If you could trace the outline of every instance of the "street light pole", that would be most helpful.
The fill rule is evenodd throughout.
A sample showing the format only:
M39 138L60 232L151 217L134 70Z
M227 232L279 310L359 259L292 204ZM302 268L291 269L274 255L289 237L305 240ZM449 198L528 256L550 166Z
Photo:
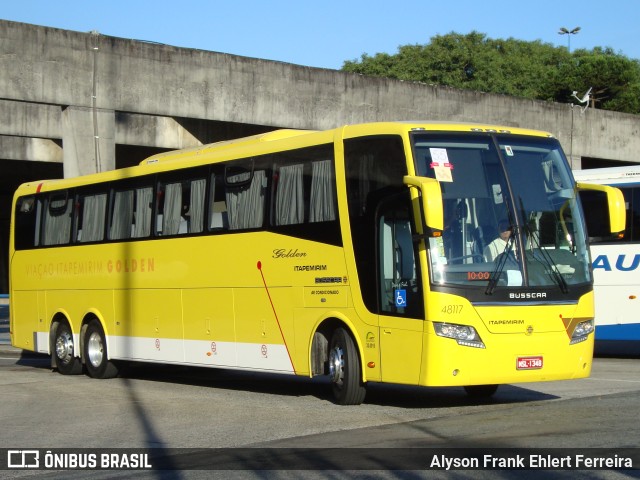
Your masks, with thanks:
M560 35L567 35L568 41L568 50L570 54L571 52L570 41L571 35L574 35L578 33L581 29L582 28L578 26L570 30L565 27L561 27L558 33Z

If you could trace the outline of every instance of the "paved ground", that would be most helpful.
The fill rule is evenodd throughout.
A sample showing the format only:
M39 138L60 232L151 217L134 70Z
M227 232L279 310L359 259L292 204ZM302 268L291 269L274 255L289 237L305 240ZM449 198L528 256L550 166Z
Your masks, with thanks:
M8 299L4 298L0 298L0 351L16 351L10 346L9 329L9 312Z
M288 470L274 472L226 471L213 476L211 471L140 472L137 478L254 478L261 480L276 478L408 478L480 478L485 479L575 478L576 471L524 472L511 476L497 470L464 472L399 471L387 466L400 458L375 457L376 452L395 452L396 457L417 447L461 447L579 448L579 454L593 447L620 449L640 445L640 431L638 427L640 363L635 359L596 359L591 378L576 381L502 386L491 401L474 403L459 389L434 389L389 385L372 385L363 406L343 407L332 404L328 388L316 380L239 372L143 365L131 367L125 376L99 382L83 376L62 376L50 370L48 357L10 347L8 309L6 302L0 305L0 414L4 427L0 432L0 445L36 448L104 448L123 447L165 449L241 448L231 451L235 456L248 446L252 456L257 448L269 455L279 454L284 466L288 447L326 449L340 455L324 461L329 472ZM370 470L352 471L331 463L344 457L347 466L353 459L341 451L346 447L378 462L373 477ZM68 472L66 478L129 478L131 472ZM638 478L637 471L590 471L585 478L621 479ZM58 472L0 472L0 479L8 473L14 478L60 478ZM360 454L351 453L359 462Z

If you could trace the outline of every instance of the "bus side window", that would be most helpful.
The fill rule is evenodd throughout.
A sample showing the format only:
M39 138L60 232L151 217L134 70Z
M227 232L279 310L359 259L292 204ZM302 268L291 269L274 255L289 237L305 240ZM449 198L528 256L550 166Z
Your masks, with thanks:
M229 230L228 217L223 189L221 184L222 180L222 176L212 173L210 179L209 206L209 218L208 223L209 229L213 231L222 230Z
M272 222L273 226L295 225L307 222L311 223L332 221L337 219L336 209L335 178L333 171L333 163L332 159L320 160L315 160L318 156L322 158L326 152L317 150L313 151L300 151L296 152L301 158L287 164L287 157L278 160L278 164L274 168L273 184L274 188L272 212Z
M292 165L285 165L277 167L274 177L275 190L274 219L274 225L286 225L299 224L304 222L305 204L305 197L303 177L304 168L304 164L294 164Z
M333 170L333 164L332 160L322 160L312 162L312 175L310 191L309 223L315 222L332 221L336 219L335 192L335 176Z
M156 233L163 236L178 235L183 235L202 232L204 228L204 213L206 186L206 178L184 179L184 180L160 183L158 187L158 214L156 220Z
M225 183L225 198L228 211L229 226L230 230L262 228L263 227L267 185L267 176L265 170L246 170L236 174L230 174L226 176Z
M133 238L145 238L150 236L151 232L152 205L153 191L151 186L140 187L123 190L117 190L113 192L112 207L110 218L111 222L109 228L109 239L114 240L121 240Z
M206 178L202 178L185 182L189 184L188 191L188 198L183 198L183 210L186 209L183 213L183 218L187 220L187 233L199 233L203 231L204 221L204 212L206 185ZM184 205L186 201L189 205Z
M608 223L609 213L607 199L605 192L591 191L579 191L580 199L584 210L588 236L591 243L598 243L609 242L616 239L611 236L609 221ZM627 192L623 191L627 206L627 216L628 214L628 205ZM627 220L627 229L629 228L629 224Z
M142 238L149 237L151 233L152 203L153 193L153 187L144 187L142 188L136 188L135 193L134 222L132 230L132 238Z
M27 249L39 246L40 240L40 221L42 206L42 199L33 196L19 198L16 204L14 236L15 250Z
M101 241L104 239L104 227L105 221L107 200L108 198L106 192L94 195L80 195L78 198L78 211L76 241L82 243Z
M157 234L165 236L178 234L180 229L181 223L182 199L182 184L179 182L175 183L160 183L158 187L158 215L156 221Z
M70 238L72 221L73 201L67 191L63 191L53 193L49 196L45 213L44 224L44 232L43 245L60 245L69 244Z
M121 190L115 191L113 195L111 215L111 220L109 230L109 239L112 240L130 239L132 234L133 216L134 190Z

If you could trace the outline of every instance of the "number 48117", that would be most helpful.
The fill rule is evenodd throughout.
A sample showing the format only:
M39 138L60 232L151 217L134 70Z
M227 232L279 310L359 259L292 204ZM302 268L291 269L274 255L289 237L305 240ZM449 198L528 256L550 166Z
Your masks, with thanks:
M450 305L446 305L442 308L441 313L446 314L457 314L461 313L463 306L464 305L458 304L448 304Z

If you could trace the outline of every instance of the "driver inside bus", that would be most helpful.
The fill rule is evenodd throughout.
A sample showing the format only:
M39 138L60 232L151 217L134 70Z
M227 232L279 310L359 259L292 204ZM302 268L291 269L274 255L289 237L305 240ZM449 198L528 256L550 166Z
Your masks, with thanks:
M503 219L499 222L498 226L499 236L484 248L483 254L487 262L494 261L496 257L505 251L507 244L512 232L512 228L509 222Z

